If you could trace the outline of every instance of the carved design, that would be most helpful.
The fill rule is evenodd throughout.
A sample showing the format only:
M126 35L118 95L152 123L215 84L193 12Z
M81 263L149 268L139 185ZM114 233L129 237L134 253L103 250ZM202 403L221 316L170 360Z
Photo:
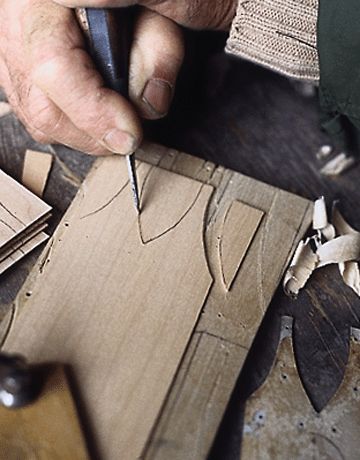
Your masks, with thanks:
M219 247L219 254L222 278L225 288L230 291L233 282L240 268L242 262L247 252L259 226L264 213L256 209L238 201L234 201L227 210L224 216L223 227L222 225Z
M148 244L165 235L176 228L189 213L195 205L203 189L203 184L169 172L165 176L162 169L152 167L144 179L141 190L141 207L142 211L139 217L139 232L143 244Z
M143 155L155 165L160 164L159 183L144 187L142 228L148 238L158 237L149 244L141 244L130 191L126 194L127 173L120 158L100 159L87 179L44 255L19 297L14 321L7 322L5 350L25 353L31 360L61 360L70 364L79 383L93 437L104 457L117 459L120 451L124 457L163 458L205 458L242 365L291 252L308 226L311 210L307 201L232 172L186 155L148 144ZM235 199L264 211L265 216L229 292L225 293L220 268L217 236L222 234L223 215ZM177 195L172 192L154 196L163 181L168 182L170 178L183 184ZM142 163L138 171L139 184L143 183L152 166ZM155 437L141 453L151 431ZM167 213L162 221L157 217Z

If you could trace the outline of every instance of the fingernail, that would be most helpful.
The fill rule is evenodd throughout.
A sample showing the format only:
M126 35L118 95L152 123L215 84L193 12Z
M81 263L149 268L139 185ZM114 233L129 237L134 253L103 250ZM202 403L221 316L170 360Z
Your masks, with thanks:
M171 103L172 97L172 86L167 81L160 79L150 79L147 83L143 92L142 97L143 102L147 105L147 107L154 116L160 117L166 115L169 109Z
M135 137L129 133L125 131L115 129L111 131L103 138L103 142L108 149L112 152L118 154L122 154L124 155L132 153L137 149L138 143Z

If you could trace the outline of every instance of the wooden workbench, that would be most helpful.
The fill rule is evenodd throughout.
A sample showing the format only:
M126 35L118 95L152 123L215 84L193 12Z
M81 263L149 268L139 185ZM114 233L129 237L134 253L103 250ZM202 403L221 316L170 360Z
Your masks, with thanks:
M200 156L268 183L311 199L325 194L329 204L333 199L340 199L340 207L348 221L356 228L360 229L360 210L356 205L360 196L358 185L359 167L335 179L321 177L315 153L328 138L319 130L316 99L303 97L288 80L252 65L220 54L225 39L220 35L202 35L192 34L188 37L189 59L185 66L172 112L166 120L147 125L146 129L151 140ZM336 266L317 271L297 301L292 301L284 295L280 287L273 301L241 375L211 453L210 458L239 459L244 400L266 377L272 362L278 341L281 315L287 314L295 317L295 349L302 380L315 407L321 409L334 393L342 379L349 349L349 325L359 327L360 300L341 280ZM56 150L57 157L44 198L56 209L53 227L70 203L92 163L92 159L57 145ZM25 148L42 148L31 140L14 116L10 114L0 122L0 167L15 177L20 177ZM0 313L5 313L36 259L37 251L0 279Z

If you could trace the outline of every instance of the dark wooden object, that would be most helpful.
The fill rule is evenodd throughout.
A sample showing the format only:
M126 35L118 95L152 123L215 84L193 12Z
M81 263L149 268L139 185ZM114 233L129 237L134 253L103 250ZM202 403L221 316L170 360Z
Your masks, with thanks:
M200 156L276 186L312 199L324 194L329 202L340 198L340 209L354 227L360 229L360 209L356 207L360 197L358 185L359 166L339 178L325 178L319 174L320 164L314 155L320 145L329 140L319 129L316 98L304 98L288 80L262 69L222 54L224 36L191 34L188 38L188 59L185 65L172 111L167 119L147 126L147 136L157 142ZM278 341L281 315L287 314L295 317L294 345L301 378L315 407L320 410L335 392L342 379L349 352L349 326L359 326L360 300L341 280L336 267L328 267L317 272L296 302L285 297L280 287L264 321L233 395L210 457L216 459L238 459L242 427L243 401L266 377L272 362ZM91 159L62 147L54 147L58 155L45 194L45 199L58 210L58 217L69 204L91 163ZM0 167L16 177L20 177L23 155L26 148L39 148L27 135L11 114L0 121ZM1 311L5 311L21 285L34 261L34 255L0 279L0 299Z

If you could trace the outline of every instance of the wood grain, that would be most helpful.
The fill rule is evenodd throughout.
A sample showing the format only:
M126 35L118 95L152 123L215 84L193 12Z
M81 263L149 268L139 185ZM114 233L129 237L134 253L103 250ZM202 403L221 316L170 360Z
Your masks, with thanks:
M360 369L359 348L360 330L354 329L352 334L349 360L344 379L339 389L324 410L319 413L313 408L304 389L298 373L294 355L292 339L292 318L284 317L283 322L282 336L273 367L266 381L250 398L246 404L241 459L260 459L264 460L288 458L303 460L311 458L330 458L334 460L357 460L360 444L358 434L358 429L360 422L360 402L359 373Z
M98 450L107 458L136 458L140 455L161 458L190 458L203 458L209 449L242 364L291 253L310 221L311 205L307 201L196 158L157 146L149 145L137 154L160 168L144 163L138 165L143 214L139 223L134 215L125 166L119 158L100 160L67 214L18 300L16 318L5 343L5 349L24 353L33 361L60 360L72 365L86 405ZM224 287L219 260L218 244L222 234L224 216L233 200L239 200L265 214L229 293ZM147 448L142 450L162 406L160 421ZM234 228L233 245L242 242L242 235ZM182 367L177 368L183 356ZM169 397L163 404L171 386Z
M38 222L41 219L49 215L51 207L46 204L3 172L0 169L0 182L1 186L0 191L0 248L8 243L19 234Z
M245 255L253 239L264 213L254 208L237 201L234 201L231 205L226 213L225 212L221 238L219 242L219 256L224 285L229 291L236 276ZM239 241L239 235L241 239Z
M12 249L10 253L6 254L6 256L0 262L0 275L2 274L20 260L49 239L49 236L45 233L41 231L40 233L36 232L36 234L31 234L28 240L17 249Z
M46 222L50 216L51 207L42 201L27 189L0 170L0 275L42 243L48 238L43 231L47 226Z
M34 360L57 360L69 362L74 368L87 409L91 414L91 422L101 454L104 458L117 458L121 451L123 458L138 458L162 404L212 282L208 269L202 242L203 216L212 191L211 187L164 170L154 172L158 184L168 188L171 183L177 191L179 181L183 194L162 194L162 201L149 199L143 206L142 232L150 225L149 234L163 232L162 222L153 218L159 213L171 214L173 209L186 209L186 216L181 212L168 232L150 242L144 243L139 236L137 216L133 209L125 164L119 157L100 162L87 182L85 196L81 195L67 217L68 226L61 237L61 244L53 245L50 259L31 295L31 303L40 307L30 308L16 323L7 341L6 348L18 349ZM152 166L141 163L138 169L138 176L144 201L151 192ZM104 297L99 304L99 294Z
M85 460L89 459L84 439L77 415L75 406L71 396L64 371L61 367L53 369L46 382L41 395L34 403L27 407L15 410L11 410L1 407L0 412L0 460L7 460L34 459L41 460L57 459L68 460Z
M216 189L207 214L205 239L210 269L215 281L175 380L164 406L161 416L145 452L145 458L155 459L201 459L206 457L211 446L238 376L274 292L281 279L284 268L300 237L308 228L312 214L312 205L307 201L223 168L216 168L209 182ZM235 199L265 213L229 293L224 287L218 255L218 244L222 234L224 215ZM241 243L243 236L234 229L239 239L233 245Z

